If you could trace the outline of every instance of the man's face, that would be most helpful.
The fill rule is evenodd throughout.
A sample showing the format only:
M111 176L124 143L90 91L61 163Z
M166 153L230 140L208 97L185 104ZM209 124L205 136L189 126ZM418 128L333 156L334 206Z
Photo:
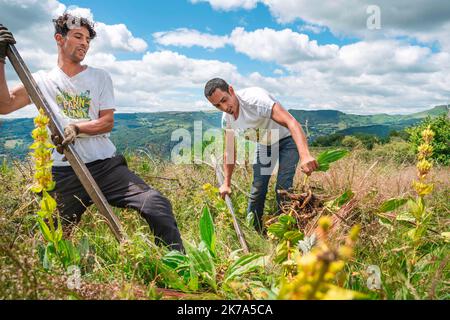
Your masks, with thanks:
M56 35L55 38L58 44L61 49L62 54L67 58L76 63L83 61L89 49L91 39L90 37L89 30L85 27L78 28L74 28L70 30L65 37L59 34Z
M238 114L239 102L235 93L231 85L229 88L229 92L225 92L220 89L216 89L210 97L208 97L208 101L212 104L218 109L235 117L235 120Z

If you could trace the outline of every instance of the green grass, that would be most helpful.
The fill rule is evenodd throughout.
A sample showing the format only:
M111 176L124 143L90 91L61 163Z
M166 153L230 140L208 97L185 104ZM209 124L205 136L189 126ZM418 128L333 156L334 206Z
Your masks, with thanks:
M129 242L119 245L94 207L89 207L71 239L76 244L86 240L90 249L80 262L82 287L79 291L67 288L68 274L61 266L55 265L50 271L44 268L39 254L46 243L40 234L34 217L38 204L28 187L32 181L31 165L26 162L4 163L0 169L0 299L238 299L254 299L265 297L260 288L270 289L276 287L283 273L283 267L273 262L277 241L259 235L246 222L247 195L251 181L251 167L238 166L234 178L233 201L238 218L252 253L266 257L262 267L255 266L233 279L226 281L228 274L238 258L243 256L226 207L211 188L203 188L208 184L216 186L214 171L208 165L176 165L150 158L144 154L127 153L130 168L151 185L159 190L171 200L176 218L184 241L192 244L197 250L202 239L199 225L205 207L209 208L214 223L215 237L215 252L212 258L215 275L208 282L206 275L198 275L198 285L189 287L189 277L168 268L162 261L168 251L154 245L153 237L146 223L134 211L114 209L130 238ZM352 190L359 201L339 230L338 235L346 233L352 225L359 223L362 229L354 257L345 267L342 284L346 288L365 293L369 299L449 299L449 287L448 246L438 234L449 230L449 187L450 175L448 167L435 168L431 177L436 187L428 202L434 213L430 226L436 233L427 233L426 245L420 248L423 257L413 270L408 271L403 248L408 245L402 234L403 226L396 222L391 226L381 223L376 211L382 203L388 199L412 194L411 182L415 175L415 166L407 163L399 164L398 158L389 158L390 151L375 148L377 152L370 154L355 150L346 158L332 165L328 172L313 174L309 182L315 194L326 200L334 200L346 190ZM367 269L371 264L381 268L382 290L372 291L367 288ZM273 213L276 209L272 178L266 205L266 213ZM299 171L295 184L299 189L303 181L303 177ZM159 288L176 289L179 293L161 292Z

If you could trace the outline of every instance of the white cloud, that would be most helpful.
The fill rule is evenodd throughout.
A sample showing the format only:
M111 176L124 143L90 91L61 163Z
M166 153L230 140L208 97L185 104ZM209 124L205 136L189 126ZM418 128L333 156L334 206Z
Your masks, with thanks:
M229 41L228 36L220 36L202 33L197 30L182 28L171 31L157 32L153 34L154 39L156 43L166 46L175 46L186 47L199 46L205 48L212 49L216 49L224 47Z
M285 72L281 69L275 69L273 72L274 74L279 75L283 75L284 73Z
M320 109L339 109L343 111L358 113L386 113L412 112L443 103L448 103L450 83L450 55L449 51L434 52L427 47L393 39L365 39L349 45L321 45L306 35L288 29L276 30L267 28L248 31L243 28L236 28L228 35L216 35L185 28L154 33L154 39L157 44L186 47L198 46L213 50L228 45L251 58L276 64L273 77L254 72L244 76L232 62L207 59L197 59L169 50L148 52L145 41L134 36L129 29L119 21L113 25L97 22L98 37L94 42L86 60L87 64L105 69L111 74L115 87L118 110L123 112L212 109L203 97L203 87L206 81L214 77L222 77L234 85L237 89L249 86L261 86L272 92L287 108ZM51 18L65 10L65 6L55 1L34 1L30 0L8 1L0 0L1 7L0 18L14 33L18 41L18 48L32 71L47 70L56 65L56 46L54 42ZM117 53L121 51L142 52L141 56L132 60L118 60ZM16 84L17 80L9 65L6 73L11 85ZM329 26L325 19L316 18L309 22L315 26ZM14 116L30 116L34 109L27 107ZM30 23L24 25L10 17L28 17ZM435 35L429 35L423 30L423 41L430 41ZM227 2L234 8L243 1ZM88 9L76 8L88 15L93 13ZM250 9L257 1L250 1L245 5ZM333 8L339 15L340 9ZM291 1L293 7L298 1ZM304 8L306 12L313 9Z
M321 26L318 26L310 24L304 24L299 27L299 31L311 32L315 34L319 34L326 31L326 28Z
M338 52L338 46L334 45L318 45L317 41L309 39L308 35L295 32L290 29L286 29L278 31L270 28L258 29L248 33L243 27L236 27L229 36L220 36L204 33L191 29L179 29L171 31L158 32L153 34L155 41L159 44L165 46L172 46L187 47L198 46L209 49L215 49L230 45L234 47L236 51L245 54L251 58L266 61L273 61L283 64L291 64L302 60L319 59L328 59L334 57Z
M189 0L194 4L202 2L209 2L212 7L217 10L222 10L227 11L242 8L249 10L255 8L259 0L206 0Z
M446 51L450 51L450 6L448 0L435 0L431 2L426 0L399 0L395 1L387 0L345 0L323 1L295 0L265 0L245 1L211 0L190 1L195 2L209 2L214 9L223 10L232 5L232 9L253 9L257 3L264 3L279 23L288 23L298 21L305 22L304 30L320 30L316 28L327 28L336 35L357 36L366 39L403 36L409 37L429 43L438 42ZM367 21L371 14L367 12L367 8L372 5L380 7L381 19L381 30L368 30Z
M274 61L283 64L291 64L306 59L326 59L333 58L337 53L340 48L336 45L318 45L316 40L310 40L308 36L304 34L300 34L288 29L277 31L269 28L259 29L249 33L240 27L233 30L231 37L231 42L234 46L236 51L243 53L254 59L259 59L265 61Z
M66 11L79 16L94 20L91 10L87 8L81 8L74 6L67 7L55 0L40 1L32 0L0 0L0 5L2 9L0 12L0 21L13 32L19 47L27 48L30 47L37 47L50 52L54 52L56 46L53 38L54 28L53 30L52 20L61 14ZM99 22L95 26L99 37L93 41L91 50L96 51L100 51L117 52L121 51L136 52L142 52L146 50L147 44L143 39L134 37L124 24L109 25Z
M105 51L109 52L117 50L117 51L134 52L143 52L147 49L148 45L143 39L134 37L132 34L124 24L107 25L103 23L96 23L97 38L92 42L94 50L101 51Z

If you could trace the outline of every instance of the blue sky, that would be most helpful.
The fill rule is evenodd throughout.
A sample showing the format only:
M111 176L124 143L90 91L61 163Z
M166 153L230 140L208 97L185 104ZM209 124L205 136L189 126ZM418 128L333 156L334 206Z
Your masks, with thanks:
M281 29L288 27L297 28L299 23L291 23L284 25L278 24L264 5L260 4L253 10L238 9L230 12L213 10L208 3L193 4L186 0L159 1L156 6L154 1L133 0L132 5L126 1L115 1L113 6L107 0L86 0L84 1L60 1L69 7L73 5L90 8L96 19L109 24L114 24L119 21L125 24L132 31L134 36L144 39L149 45L149 50L157 50L160 46L153 42L153 33L163 30L172 30L180 28L196 29L202 32L220 35L227 35L237 26L242 26L252 30L266 27ZM200 59L215 59L231 61L238 66L240 71L244 73L250 73L256 71L269 76L277 68L276 64L254 60L242 54L237 53L231 48L227 47L216 50L206 50L196 47L180 48L176 51L189 56ZM319 43L334 43L338 40L329 33L319 35L316 39ZM131 53L121 53L116 56L122 60L139 57L139 54Z
M410 113L449 103L450 89L449 71L450 65L450 7L446 0L436 0L431 3L424 0L399 0L394 2L387 0L343 0L316 2L307 0L171 0L166 1L44 0L0 0L0 18L14 33L18 41L17 45L32 71L49 70L56 64L56 50L52 34L51 19L68 10L93 19L96 23L98 34L85 62L108 71L114 82L118 110L122 112L147 112L177 110L211 110L202 93L204 82L213 77L223 77L238 89L250 86L262 86L276 96L285 107L310 110L331 109L360 114L389 113ZM369 28L367 24L373 12L368 10L371 5L375 5L379 15L375 17L380 28ZM8 68L7 73L10 87L19 83L13 71ZM13 115L22 116L31 114L29 109ZM14 17L28 17L21 20Z
M120 22L126 24L134 36L144 39L149 45L149 50L156 50L161 47L153 41L153 33L163 30L172 30L180 28L196 29L202 32L220 35L227 35L237 26L242 26L249 30L254 30L262 28L271 28L277 30L288 28L298 30L305 23L299 19L294 22L279 24L270 13L268 8L260 3L253 10L237 9L231 11L215 10L206 2L193 4L187 0L151 1L140 0L126 1L115 1L113 6L109 0L83 0L81 1L60 1L69 7L74 6L90 8L96 19L109 24ZM189 48L178 48L177 51L188 56L200 59L217 59L227 61L231 61L238 66L240 71L244 73L259 72L265 75L273 75L273 70L280 68L275 63L265 62L252 59L243 54L237 53L231 48L227 47L216 50L206 50L196 47ZM327 30L319 34L315 34L310 31L302 31L322 45L327 44L345 45L357 41L352 37L337 37ZM127 53L118 54L119 59L137 58L137 54ZM172 50L175 47L169 46Z

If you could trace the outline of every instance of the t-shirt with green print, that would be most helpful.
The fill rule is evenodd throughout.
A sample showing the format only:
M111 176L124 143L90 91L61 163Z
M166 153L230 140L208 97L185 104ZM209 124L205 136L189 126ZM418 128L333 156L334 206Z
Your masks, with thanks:
M108 73L102 70L88 66L85 70L72 77L70 77L57 67L48 72L41 71L33 74L35 80L43 94L56 116L57 120L63 128L69 124L74 124L98 119L102 110L115 109L114 93L112 81ZM81 134L75 142L74 146L84 163L88 163L113 157L116 151L116 148L109 138L109 134L91 135ZM62 161L63 156L54 150L53 154L54 166L67 166L70 164L66 161Z

